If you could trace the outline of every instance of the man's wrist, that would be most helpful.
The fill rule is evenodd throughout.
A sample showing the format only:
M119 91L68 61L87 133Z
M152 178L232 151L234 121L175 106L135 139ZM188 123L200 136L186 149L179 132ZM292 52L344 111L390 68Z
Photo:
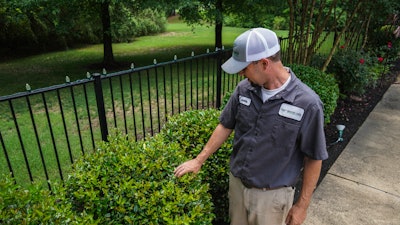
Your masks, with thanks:
M196 160L199 164L203 165L204 163L204 161L202 161L199 159L197 158L199 157L195 157L194 160Z

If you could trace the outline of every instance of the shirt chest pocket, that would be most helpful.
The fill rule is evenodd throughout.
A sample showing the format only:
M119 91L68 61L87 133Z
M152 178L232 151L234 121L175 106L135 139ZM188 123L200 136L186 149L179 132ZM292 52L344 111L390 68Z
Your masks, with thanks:
M300 122L285 118L284 118L277 116L273 123L271 134L271 140L274 146L281 148L286 148L290 149L294 147L295 144L299 134L300 126Z
M255 126L255 125L259 116L257 111L254 107L253 105L245 106L247 105L240 104L238 108L238 112L236 116L236 119L237 125L235 129L237 129L241 131L241 133L245 133Z

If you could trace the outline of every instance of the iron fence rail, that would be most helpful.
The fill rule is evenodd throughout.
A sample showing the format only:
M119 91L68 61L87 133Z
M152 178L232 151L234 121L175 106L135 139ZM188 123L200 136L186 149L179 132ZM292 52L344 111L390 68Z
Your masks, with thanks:
M214 52L161 63L156 62L152 65L138 68L131 67L130 69L113 73L95 73L85 79L53 86L0 97L0 146L2 153L0 157L0 174L10 173L16 179L17 183L28 184L32 182L41 183L51 189L51 181L64 180L73 163L81 156L94 150L100 141L106 141L109 133L116 129L139 140L159 132L169 116L191 109L202 109L219 107L224 93L232 91L240 80L239 76L226 74L220 69L222 63L231 55L230 51L219 50Z

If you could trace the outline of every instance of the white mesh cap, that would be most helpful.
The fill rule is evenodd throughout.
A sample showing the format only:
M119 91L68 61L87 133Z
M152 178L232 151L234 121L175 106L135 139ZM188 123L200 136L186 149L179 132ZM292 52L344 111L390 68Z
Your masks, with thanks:
M234 42L233 49L232 57L228 60L222 65L222 69L226 72L230 74L234 74L239 72L249 65L251 62L259 60L263 58L269 57L277 53L280 49L279 41L277 37L276 33L268 29L262 28L253 28L243 33L236 38Z

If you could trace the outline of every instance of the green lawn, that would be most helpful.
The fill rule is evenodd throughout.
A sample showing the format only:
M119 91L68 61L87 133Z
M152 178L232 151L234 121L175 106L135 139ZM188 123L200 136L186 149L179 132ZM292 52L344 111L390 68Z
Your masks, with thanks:
M81 79L86 77L86 73L100 72L102 68L96 68L92 66L101 62L103 55L103 46L99 44L97 45L90 45L76 49L72 49L65 51L47 53L3 62L0 63L0 96L12 94L16 92L25 91L25 84L29 83L33 90L34 89L62 83L65 81L65 76L69 76L71 81ZM183 23L169 23L166 32L158 35L141 37L130 43L118 43L113 45L113 51L116 60L128 66L133 62L136 67L140 66L151 65L155 57L158 62L173 60L175 54L179 58L190 57L192 50L196 55L204 53L209 49L214 52L214 27L197 27L193 30L188 26ZM225 27L223 31L223 42L226 47L232 46L233 41L236 36L246 29L240 28L235 28Z

